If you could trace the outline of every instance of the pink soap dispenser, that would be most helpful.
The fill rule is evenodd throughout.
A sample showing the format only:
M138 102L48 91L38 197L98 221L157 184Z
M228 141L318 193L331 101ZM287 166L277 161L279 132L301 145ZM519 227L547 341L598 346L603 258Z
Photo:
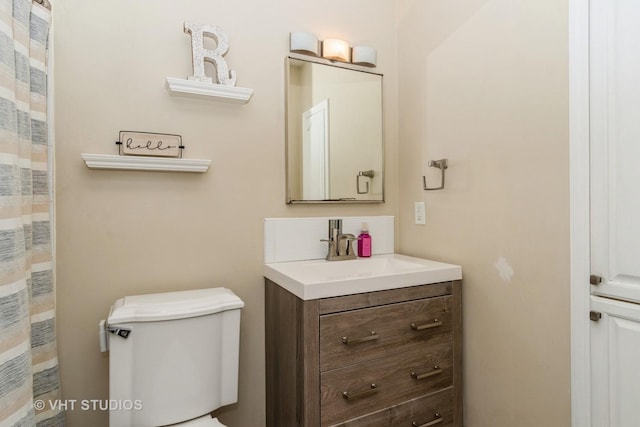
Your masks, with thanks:
M358 238L358 257L370 257L372 249L371 240L371 236L369 235L367 223L362 223L361 232Z

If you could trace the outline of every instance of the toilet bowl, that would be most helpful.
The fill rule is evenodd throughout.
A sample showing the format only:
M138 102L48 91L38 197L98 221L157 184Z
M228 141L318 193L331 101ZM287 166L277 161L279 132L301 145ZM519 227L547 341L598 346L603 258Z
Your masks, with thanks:
M228 427L220 422L219 422L217 418L213 418L208 415L199 418L170 426L171 427Z
M111 308L108 318L101 323L103 341L100 345L109 351L109 399L118 402L129 402L109 411L109 427L151 427L172 425L194 427L225 427L218 420L208 415L217 408L237 402L240 314L244 302L228 289L219 287L187 291L130 296L117 300Z

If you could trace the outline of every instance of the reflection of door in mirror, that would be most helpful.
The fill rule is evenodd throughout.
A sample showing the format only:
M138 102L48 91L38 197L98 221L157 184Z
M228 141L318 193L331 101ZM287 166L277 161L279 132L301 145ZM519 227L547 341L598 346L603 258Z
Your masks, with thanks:
M287 65L287 199L288 203L321 202L384 202L383 185L384 181L383 158L382 105L382 75L318 63L288 58ZM374 171L369 174L358 177L360 171ZM358 190L357 185L359 181L363 190L368 187L368 191Z
M303 199L308 200L321 200L330 198L329 167L329 100L325 99L302 113L302 122L303 138L302 155L303 159L302 172L302 177Z

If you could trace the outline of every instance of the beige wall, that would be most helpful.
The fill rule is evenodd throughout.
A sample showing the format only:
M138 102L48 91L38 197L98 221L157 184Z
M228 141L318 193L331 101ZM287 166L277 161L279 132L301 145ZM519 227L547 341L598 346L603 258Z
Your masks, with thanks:
M398 1L400 173L400 252L462 264L463 268L465 401L467 425L471 427L512 427L543 426L563 427L570 426L569 284L567 0L473 0L450 2L404 0ZM449 158L445 191L423 192L421 178L426 172L431 186L439 183L438 170L426 167L428 159ZM425 201L427 225L413 225L413 202Z
M99 353L97 326L115 300L126 295L223 285L229 287L247 303L242 313L239 403L223 410L221 420L233 427L256 427L264 425L264 301L262 271L263 217L297 216L395 215L398 204L395 3L384 0L317 1L293 0L279 2L198 0L112 0L106 1L60 0L54 3L57 230L57 289L59 349L63 391L66 399L106 399L108 395L108 355ZM387 203L371 205L285 206L284 101L284 59L288 51L288 32L301 30L312 31L322 38L333 36L377 47L380 57L378 71L385 75ZM190 72L190 37L181 30L186 19L216 25L226 30L231 46L226 58L238 75L238 85L256 90L248 105L236 105L169 96L164 87L165 76L185 78ZM137 130L182 134L186 157L213 159L207 174L95 171L85 168L80 153L116 153L114 143L120 130ZM107 413L69 411L69 427L107 426Z
M66 399L106 399L108 395L108 355L99 353L96 326L114 300L125 295L223 285L232 289L247 303L242 315L241 363L239 403L222 410L221 420L235 427L264 426L264 359L262 257L262 221L264 217L397 214L400 252L462 264L464 273L466 410L469 427L569 426L569 396L567 0L468 0L453 2L426 0L385 0L249 2L143 0L94 2L60 0L54 4L58 326L63 391ZM288 206L284 204L284 64L288 31L309 30L322 37L336 36L378 48L379 72L384 73L386 204L349 206ZM186 77L190 72L189 37L181 32L185 19L222 26L229 36L231 48L226 58L238 74L238 85L255 89L253 100L242 106L168 96L164 88L164 77ZM120 129L183 134L187 157L213 159L212 167L206 175L188 174L91 171L83 165L79 153L115 153L114 142ZM425 167L428 159L450 158L446 191L424 193L420 177L427 172L430 184L437 184L437 170ZM68 413L70 427L106 426L107 414L76 411ZM413 202L426 201L427 226L413 226Z

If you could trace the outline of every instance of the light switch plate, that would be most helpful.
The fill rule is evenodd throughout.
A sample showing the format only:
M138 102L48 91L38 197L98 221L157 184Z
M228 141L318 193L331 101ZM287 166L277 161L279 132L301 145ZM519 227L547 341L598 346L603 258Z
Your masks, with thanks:
M415 224L420 225L422 225L426 224L425 202L415 202L414 209Z

